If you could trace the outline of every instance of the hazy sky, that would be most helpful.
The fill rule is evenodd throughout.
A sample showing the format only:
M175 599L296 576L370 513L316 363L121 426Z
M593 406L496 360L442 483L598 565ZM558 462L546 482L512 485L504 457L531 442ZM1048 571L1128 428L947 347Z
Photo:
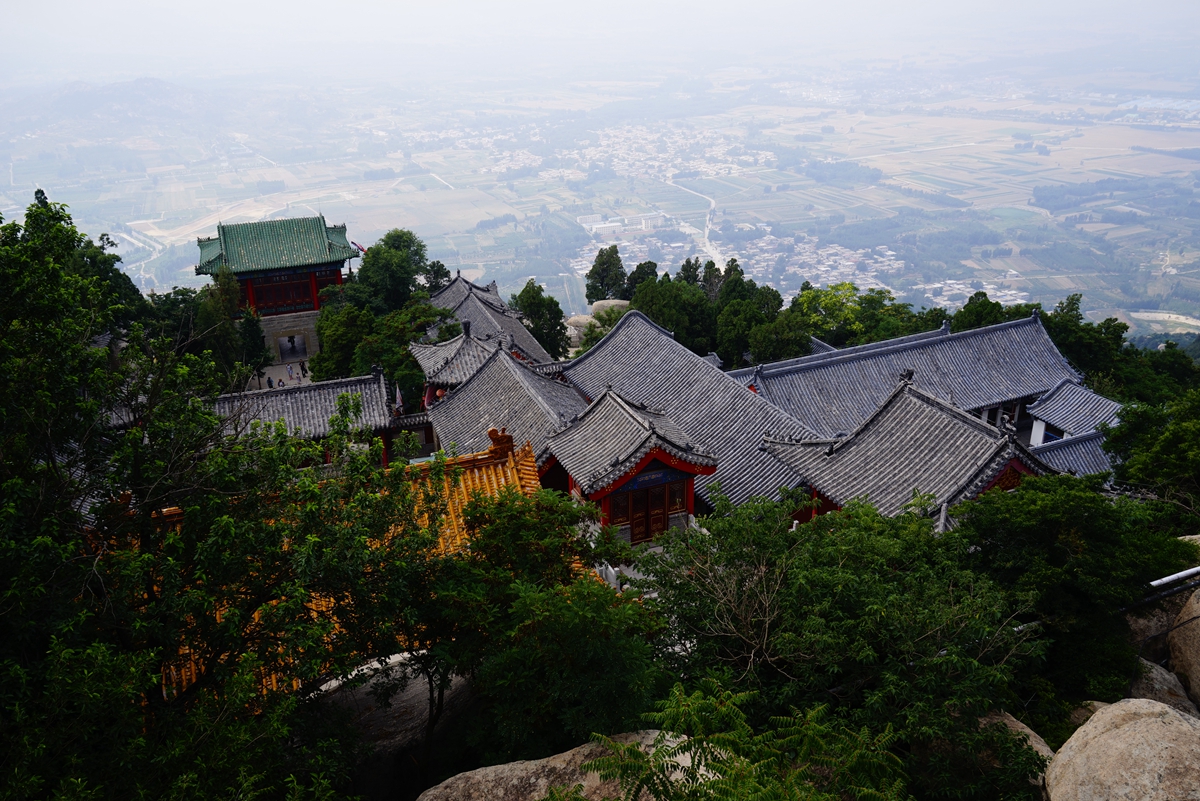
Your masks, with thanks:
M0 83L12 88L62 80L106 80L143 76L177 79L236 74L282 75L315 74L344 79L426 80L430 77L630 77L645 69L694 70L733 64L760 66L817 64L856 58L911 59L1045 53L1098 45L1158 53L1190 50L1200 32L1200 3L1195 0L989 0L825 0L821 2L600 0L596 2L439 0L418 3L359 0L340 2L229 0L154 2L147 0L63 0L53 3L5 2L3 44L0 48Z

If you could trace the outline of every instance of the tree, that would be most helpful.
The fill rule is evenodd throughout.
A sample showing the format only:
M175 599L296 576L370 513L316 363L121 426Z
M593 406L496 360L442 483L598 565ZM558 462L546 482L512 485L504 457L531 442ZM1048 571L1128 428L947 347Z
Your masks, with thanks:
M1122 408L1119 424L1107 430L1105 447L1114 457L1116 478L1123 484L1149 492L1181 511L1193 527L1200 512L1200 390L1192 390L1161 407L1138 402Z
M1149 581L1195 564L1197 548L1176 538L1156 506L1126 498L1107 498L1096 480L1057 476L1024 479L1015 490L989 492L953 511L975 571L990 578L1028 606L1019 620L1039 626L1051 640L1044 664L1023 674L1021 696L1038 729L1062 739L1071 732L1065 719L1070 709L1089 699L1113 702L1125 696L1131 676L1137 672L1137 654L1129 644L1129 626L1120 610L1150 594Z
M404 308L372 321L371 331L360 339L355 347L349 364L348 375L367 375L377 366L383 370L383 374L400 390L406 410L415 412L420 409L425 378L424 372L409 349L410 344L424 338L428 329L437 328L439 338L443 341L458 335L461 329L449 310L436 308L426 302L414 301ZM323 376L325 364L320 364Z
M570 344L562 310L556 298L545 293L544 288L530 278L520 293L512 296L510 300L510 306L522 313L524 323L537 340L554 359L560 359L566 356L570 348Z
M586 287L586 299L590 303L606 299L621 299L625 293L627 278L619 253L617 244L599 250L592 267L587 274Z
M724 280L724 275L721 269L712 261L710 260L705 263L702 274L701 283L708 299L710 303L716 303Z
M396 628L420 593L421 560L436 538L436 497L419 518L413 487L404 470L380 471L381 444L353 432L362 405L343 397L327 443L297 442L278 426L250 430L215 415L210 402L230 376L208 351L130 325L120 350L95 345L97 334L110 333L123 305L101 278L70 273L71 250L82 242L63 206L34 203L22 225L0 227L0 285L9 301L1 311L0 365L33 383L0 387L0 479L6 501L0 515L0 701L6 789L23 797L296 796L327 795L347 778L353 755L349 732L312 725L312 695L328 677L345 677L362 663L393 654L411 633ZM317 475L308 467L330 455L335 470Z
M631 302L630 308L639 310L654 322L672 332L675 340L695 353L702 356L714 351L716 344L716 323L712 308L700 286L678 279L674 281L665 274L656 281L645 281L640 285Z
M423 273L425 288L431 294L443 288L450 283L451 279L450 270L439 260L434 260L427 263Z
M782 798L809 801L839 801L846 798L907 799L902 763L888 750L896 738L888 728L878 735L849 728L830 717L824 705L774 718L764 731L756 732L742 708L753 701L753 692L731 693L713 679L705 679L691 695L678 683L655 712L644 716L658 732L647 755L638 743L622 744L601 735L593 738L612 752L583 766L606 780L618 779L624 798L648 797L658 801L714 801L731 798ZM568 791L564 787L545 800L582 801L581 786Z
M596 315L593 322L588 323L581 338L581 344L576 354L581 354L589 350L601 341L604 337L628 311L630 307L614 307L605 310Z
M425 243L411 231L406 229L392 229L365 253L356 279L343 286L347 301L362 308L368 308L376 314L381 315L403 308L422 287L417 279L420 275L428 278L429 268L427 264ZM448 280L448 269L444 274ZM435 270L439 277L442 272Z
M692 285L696 285L700 283L700 277L701 265L698 258L687 257L676 274L676 280L681 280L686 283Z
M751 333L755 328L769 322L753 300L737 299L727 303L717 317L717 353L725 365L731 369L741 367L745 361L745 354L749 352Z
M1014 623L1024 606L994 581L968 568L969 542L954 531L934 536L931 520L919 514L919 498L912 513L886 519L866 505L855 504L795 527L792 512L808 503L807 495L786 493L783 503L755 500L736 507L718 498L714 515L685 532L672 532L660 540L662 552L640 554L637 568L649 577L643 587L656 593L646 602L669 621L659 656L682 676L727 676L732 690L755 690L758 696L745 708L752 725L761 726L773 716L832 702L836 718L851 728L883 732L889 724L897 737L893 750L903 762L913 792L921 797L992 798L1005 791L1016 797L1028 792L1026 777L1040 771L1040 760L1007 732L978 726L978 718L1006 702L1017 667L1036 656L1041 647L1036 626L1018 630Z
M633 271L630 272L627 278L625 290L622 296L623 299L631 300L634 296L638 287L646 280L658 280L657 264L652 261L646 261L638 264Z
M774 320L757 325L750 332L748 339L748 346L753 363L759 364L810 355L812 348L812 338L807 323L801 315L790 308L782 311Z
M368 310L349 303L338 303L323 307L316 323L316 328L322 349L309 359L309 367L315 381L352 376L356 350L361 342L373 332L375 327L375 316Z
M261 323L261 318L253 309L247 308L244 312L238 326L241 345L238 360L251 369L253 375L261 377L263 369L274 361L274 350L267 342Z

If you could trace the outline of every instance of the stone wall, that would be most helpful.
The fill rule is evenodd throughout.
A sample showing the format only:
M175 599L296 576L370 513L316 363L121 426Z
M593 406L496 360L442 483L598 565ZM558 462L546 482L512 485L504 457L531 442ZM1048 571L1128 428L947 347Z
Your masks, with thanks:
M276 363L291 362L309 358L320 350L320 346L315 327L320 311L305 311L288 314L261 317L261 323L268 344L274 352ZM281 351L279 340L290 336L302 336L307 353L301 356L299 352Z

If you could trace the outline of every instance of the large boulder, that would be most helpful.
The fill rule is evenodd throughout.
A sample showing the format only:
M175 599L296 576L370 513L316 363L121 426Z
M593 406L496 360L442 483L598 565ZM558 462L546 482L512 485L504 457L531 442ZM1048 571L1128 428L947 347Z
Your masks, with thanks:
M593 743L589 743L567 752L538 760L520 761L477 769L457 775L427 790L418 797L418 801L537 801L547 794L550 787L583 785L583 797L592 800L621 796L619 785L614 781L601 781L597 775L581 770L581 764L610 753L606 747ZM636 742L648 747L659 732L651 730L619 735L612 739L624 743Z
M1050 801L1096 801L1111 799L1134 801L1200 801L1200 721L1159 702L1145 699L1127 699L1098 710L1058 751L1046 771L1046 788Z
M1026 738L1034 751L1048 760L1053 758L1054 752L1040 736L1030 728L1007 712L1001 711L993 711L979 720L982 725L987 725L998 722L1003 724L1018 735Z
M1130 691L1130 697L1158 701L1194 717L1200 717L1200 713L1187 695L1177 676L1158 665L1142 659L1142 674L1134 682Z
M593 316L597 316L603 312L613 308L626 308L630 305L630 301L617 299L603 299L593 303L591 307L591 312Z
M1085 723L1097 712L1101 709L1111 705L1107 702L1093 701L1087 701L1072 711L1069 716L1069 720L1073 726L1077 727L1081 726Z
M1167 635L1173 671L1184 678L1186 691L1194 702L1200 697L1200 619L1192 619L1200 617L1200 591L1195 591L1190 597L1176 617L1173 625L1178 626Z

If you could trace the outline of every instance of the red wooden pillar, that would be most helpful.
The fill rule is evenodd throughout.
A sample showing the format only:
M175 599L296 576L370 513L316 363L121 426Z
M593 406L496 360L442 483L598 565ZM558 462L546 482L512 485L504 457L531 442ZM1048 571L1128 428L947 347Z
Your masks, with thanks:
M685 494L686 510L689 515L694 515L694 478L690 477L686 479L685 486Z
M312 297L313 307L316 311L320 309L315 270L308 274L309 276Z

